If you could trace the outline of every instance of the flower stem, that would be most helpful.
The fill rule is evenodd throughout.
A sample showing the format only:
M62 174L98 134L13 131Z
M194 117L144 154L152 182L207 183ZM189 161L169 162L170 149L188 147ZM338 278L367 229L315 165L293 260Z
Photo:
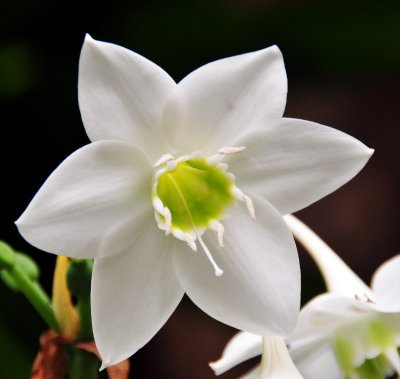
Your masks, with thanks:
M78 336L78 341L86 341L93 340L93 335L91 317L91 312L90 299L82 298L78 300L77 309L80 315L80 330Z
M308 252L318 267L323 277L328 290L346 296L364 295L373 300L375 296L371 290L347 265L320 237L302 222L292 215L286 215L284 218L294 236L303 246Z
M59 331L59 327L55 317L52 305L49 298L40 285L37 281L30 280L27 276L17 265L14 265L8 269L7 272L12 279L16 284L18 288L25 296L37 311L50 328L56 331Z
M66 350L68 362L68 379L96 379L100 378L101 373L99 372L100 362L98 358L93 354L83 350L71 346L67 346Z

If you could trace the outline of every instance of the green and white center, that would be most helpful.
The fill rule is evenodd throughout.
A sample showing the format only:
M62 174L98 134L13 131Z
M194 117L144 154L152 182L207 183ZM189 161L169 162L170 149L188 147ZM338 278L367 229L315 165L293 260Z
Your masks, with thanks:
M197 152L190 155L185 155L176 159L170 154L163 155L154 166L158 169L155 173L152 185L152 200L155 217L159 228L167 234L171 234L178 239L186 242L192 250L197 251L197 240L203 249L214 268L217 276L223 275L223 271L218 267L201 236L209 229L216 231L219 245L223 248L223 240L224 228L221 222L228 207L238 200L244 202L252 218L254 218L254 209L251 199L240 190L235 184L235 177L228 171L228 165L222 162L225 155L241 152L245 147L223 147L216 154L210 157L205 157Z
M400 315L387 313L384 314L380 313L373 316L369 315L356 322L350 322L341 328L332 338L335 353L337 360L345 378L356 379L380 379L400 372L400 360L399 356L400 336Z

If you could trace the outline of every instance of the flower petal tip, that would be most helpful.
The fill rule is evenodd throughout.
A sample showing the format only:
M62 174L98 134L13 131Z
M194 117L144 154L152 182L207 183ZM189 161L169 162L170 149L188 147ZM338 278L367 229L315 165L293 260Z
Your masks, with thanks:
M213 370L215 375L217 376L223 373L223 370L221 370L220 360L218 360L216 361L210 362L208 363L209 367Z
M111 363L103 360L101 366L99 370L100 372L112 365Z
M24 224L23 219L24 214L22 214L14 223L16 226L20 234L25 238L24 233Z
M87 34L86 32L84 42L86 43L95 42L95 41L88 32Z
M268 48L279 54L280 55L282 55L282 53L279 47L277 47L279 46L275 44L269 47L271 48Z

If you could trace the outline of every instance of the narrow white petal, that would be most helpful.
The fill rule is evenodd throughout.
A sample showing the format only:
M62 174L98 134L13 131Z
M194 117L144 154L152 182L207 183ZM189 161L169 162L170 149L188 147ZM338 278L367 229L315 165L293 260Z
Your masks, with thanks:
M236 56L216 61L201 67L182 80L172 98L168 101L164 117L164 124L167 138L175 149L179 151L188 151L201 150L205 153L212 154L224 146L241 146L230 143L238 136L261 124L266 128L272 127L282 116L286 102L287 87L286 74L281 52L275 45L269 48L251 53Z
M283 337L263 337L263 350L262 359L260 367L260 374L259 379L303 379L303 377L297 369L291 358Z
M400 305L400 282L399 278L400 274L400 255L395 255L397 256L393 257L380 266L375 273L372 279L372 287L378 299L380 304L395 305Z
M375 296L371 290L344 262L324 241L309 228L297 218L291 215L286 215L284 218L296 239L302 244L318 266L324 278L327 288L332 292L352 298L356 296L368 296L368 299L375 300Z
M361 170L370 157L373 151L354 138L346 134L332 128L308 121L284 118L277 127L265 130L261 127L255 132L249 133L246 137L237 139L233 144L246 146L246 150L236 155L229 156L227 160L231 172L235 174L238 186L245 191L259 194L263 196L283 214L292 213L309 205L334 191L351 179Z
M160 129L163 110L166 100L177 86L168 74L155 64L141 56L129 50L114 44L97 41L87 35L82 49L79 68L79 104L84 125L89 138L93 141L108 139L113 139L131 143L146 152L153 164L162 154L168 152Z
M179 281L193 302L212 317L238 329L261 335L286 335L294 328L299 311L300 275L298 257L293 239L290 233L278 212L263 199L252 196L257 215L256 221L250 218L243 204L236 204L230 211L230 218L224 220L224 247L220 247L212 230L205 233L203 239L218 265L224 272L222 276L216 278L213 268L203 252L199 250L195 253L186 248L176 252L174 262Z
M152 213L149 192L151 177L151 167L141 152L127 144L115 141L103 141L90 144L76 151L60 164L43 185L20 218L16 222L19 231L26 240L38 248L51 253L80 258L93 258L117 253L129 246L142 230L141 218Z
M235 366L262 353L262 337L248 332L239 332L230 340L223 351L221 358L216 361L209 364L216 375L220 375Z
M183 292L175 276L172 263L171 245L174 241L164 235L162 231L158 230L153 220L142 220L146 227L142 235L125 251L115 256L96 259L93 272L91 300L94 337L103 361L103 368L117 363L129 357L148 342L164 324L170 316L182 298Z

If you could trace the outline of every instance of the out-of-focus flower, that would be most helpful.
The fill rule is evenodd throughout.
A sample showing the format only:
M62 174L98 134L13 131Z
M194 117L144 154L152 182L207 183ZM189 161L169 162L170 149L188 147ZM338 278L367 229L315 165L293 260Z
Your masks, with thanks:
M293 216L284 216L296 238L305 246L321 270L330 292L316 297L307 304L302 310L295 330L288 340L292 357L305 378L316 379L324 372L324 377L333 379L342 378L360 379L381 378L394 374L400 375L400 359L398 351L400 344L400 255L393 257L379 267L372 278L370 288L311 230Z
M79 103L85 128L92 143L78 150L65 160L48 179L17 223L20 232L29 242L45 251L81 258L95 258L92 287L92 308L94 335L105 366L119 362L134 353L154 335L170 316L185 291L198 306L214 318L237 328L264 335L285 335L293 329L298 315L300 281L298 259L294 242L281 216L304 207L333 191L353 177L365 164L373 152L357 140L333 129L307 121L283 118L287 89L285 69L280 51L275 47L214 62L199 68L177 84L159 67L137 54L115 45L93 40L88 35L82 50L79 75Z
M400 338L400 282L398 278L400 271L400 255L393 257L378 268L373 277L370 289L318 236L293 216L284 216L296 238L302 242L316 261L328 285L332 292L320 295L313 299L301 310L298 323L293 334L286 340L290 347L290 355L305 379L317 379L322 377L330 379L348 378L353 379L382 379L395 373L400 376L400 360L399 356ZM262 337L246 332L238 332L227 345L220 359L210 364L217 375L226 371L238 364L262 353ZM260 366L243 377L247 379L260 377Z

